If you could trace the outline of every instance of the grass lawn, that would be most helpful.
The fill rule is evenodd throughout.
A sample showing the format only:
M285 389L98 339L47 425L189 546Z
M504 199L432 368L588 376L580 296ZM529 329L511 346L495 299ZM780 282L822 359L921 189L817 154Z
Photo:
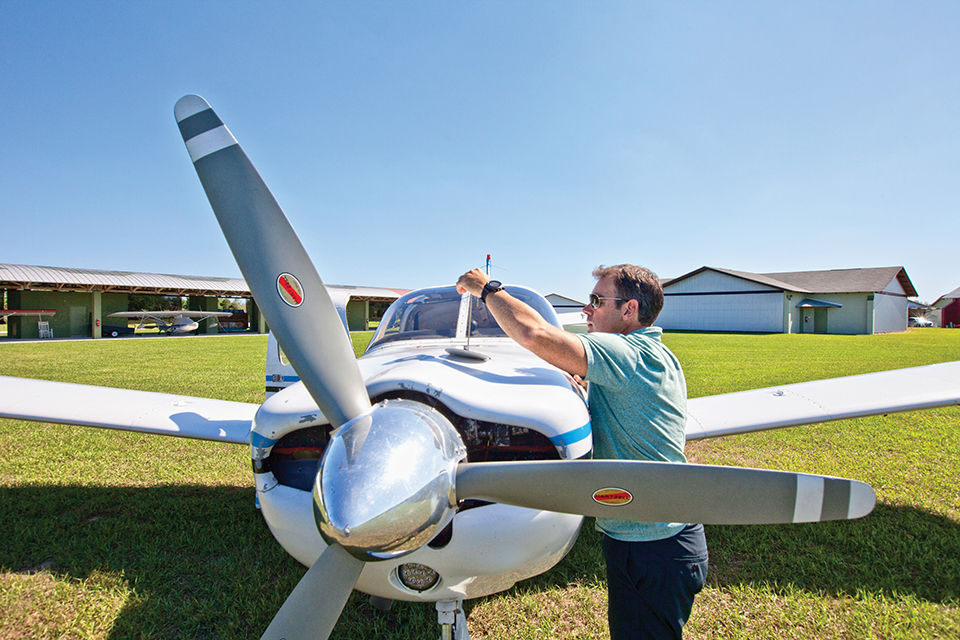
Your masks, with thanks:
M247 447L44 424L0 420L0 446L5 464L0 472L0 520L6 524L0 551L0 638L257 638L305 571L277 546L255 508ZM852 522L752 527L707 527L712 562L708 586L698 599L686 635L693 638L960 638L960 407L855 420L691 443L687 455L696 462L784 469L849 477L869 482L878 494L878 507L868 518ZM262 402L266 337L241 335L217 338L124 339L0 345L0 374L205 396L248 402ZM859 336L667 334L665 340L685 365L690 397L960 359L960 330L916 329L896 335ZM606 638L603 569L598 537L589 521L571 554L554 569L500 594L468 603L468 618L473 639ZM355 592L332 638L436 638L436 615L431 606L397 603L386 615L375 611ZM354 337L364 344L370 333Z

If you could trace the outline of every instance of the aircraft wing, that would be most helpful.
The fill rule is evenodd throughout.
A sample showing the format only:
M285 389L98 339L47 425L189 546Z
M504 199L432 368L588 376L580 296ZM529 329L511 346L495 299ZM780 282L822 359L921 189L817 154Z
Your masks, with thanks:
M109 314L108 317L114 317L140 319L144 318L159 319L185 317L204 319L210 317L225 317L233 315L233 312L221 311L128 311L126 312L117 312Z
M233 312L227 311L188 311L180 313L181 316L188 317L192 319L198 319L200 320L212 317L228 317L234 314Z
M575 327L582 327L585 331L587 322L586 317L582 312L577 311L575 312L563 312L557 313L557 316L564 328Z
M0 376L0 417L13 419L97 427L248 445L252 421L260 405L140 391Z
M139 319L147 317L151 318L158 317L176 317L172 313L174 314L179 312L149 311L129 311L125 312L117 312L109 314L108 317L130 318Z
M940 407L960 404L960 361L802 383L692 399L688 401L687 439L692 440L844 419Z

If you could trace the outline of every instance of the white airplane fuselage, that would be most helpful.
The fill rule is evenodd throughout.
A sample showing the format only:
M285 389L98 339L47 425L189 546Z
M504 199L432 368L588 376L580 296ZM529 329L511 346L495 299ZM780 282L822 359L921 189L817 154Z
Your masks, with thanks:
M504 337L472 337L469 346L472 358L458 350L467 344L463 337L426 339L396 339L377 342L357 361L372 402L393 398L418 401L441 412L455 426L466 448L468 462L543 459L576 459L591 456L592 434L584 393L572 378ZM462 502L451 524L426 545L403 557L365 564L356 589L391 600L442 601L476 598L508 589L516 582L542 573L560 561L575 544L583 517L475 501ZM330 426L302 384L297 381L268 398L255 417L251 442L257 494L262 513L273 535L289 554L309 567L326 547L315 525L312 485ZM423 591L403 584L397 567L412 563L423 565L439 573L439 582ZM268 369L267 383L283 378Z
M166 330L169 333L181 334L196 331L199 327L199 322L188 317L180 317L174 318L172 324L166 329L159 325L158 328L162 331Z

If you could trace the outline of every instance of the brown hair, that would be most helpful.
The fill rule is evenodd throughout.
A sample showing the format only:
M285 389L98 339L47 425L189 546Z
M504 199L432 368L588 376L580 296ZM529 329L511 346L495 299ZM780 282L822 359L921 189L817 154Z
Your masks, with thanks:
M617 296L624 300L636 300L639 306L638 311L638 320L644 325L652 325L662 309L664 301L663 290L659 279L655 273L643 267L629 264L622 264L607 267L602 265L592 271L592 275L598 280L608 277L613 278L617 291ZM616 305L621 306L622 301Z

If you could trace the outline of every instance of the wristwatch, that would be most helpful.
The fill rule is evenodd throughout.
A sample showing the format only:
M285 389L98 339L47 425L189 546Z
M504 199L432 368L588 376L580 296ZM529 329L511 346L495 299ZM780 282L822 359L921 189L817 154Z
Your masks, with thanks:
M482 302L486 303L486 298L488 294L494 293L500 291L504 289L501 282L494 280L489 280L484 286L482 290L480 298Z

